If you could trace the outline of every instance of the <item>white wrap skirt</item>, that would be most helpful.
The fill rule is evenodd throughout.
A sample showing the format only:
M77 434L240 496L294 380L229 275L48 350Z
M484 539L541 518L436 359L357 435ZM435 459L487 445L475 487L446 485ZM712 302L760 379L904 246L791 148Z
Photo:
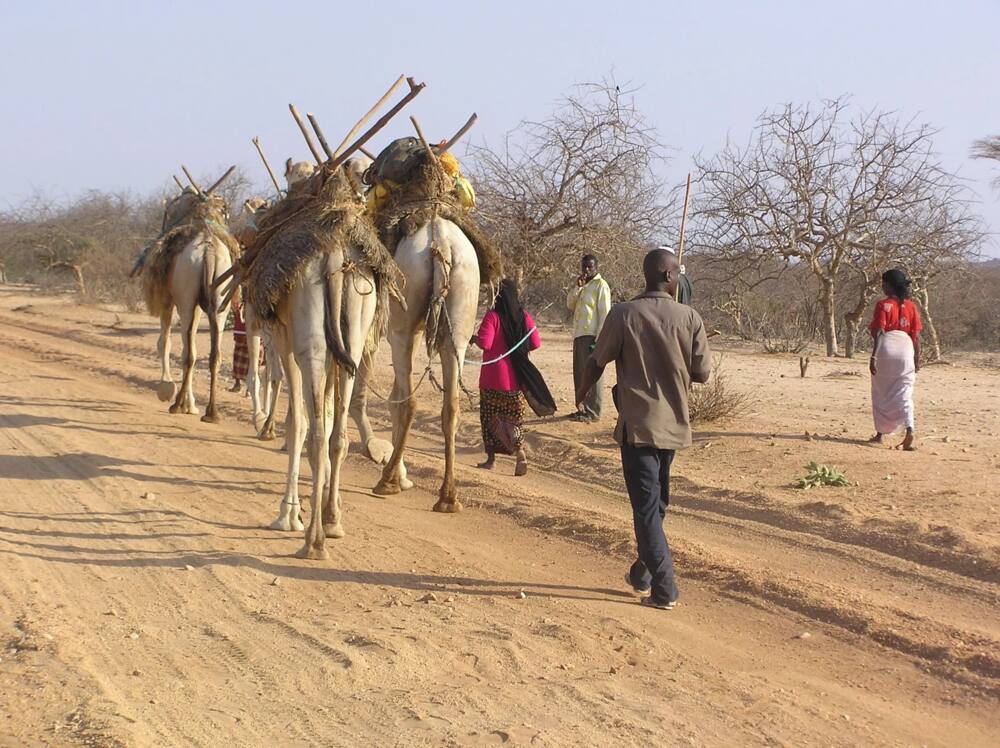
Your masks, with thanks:
M872 378L871 388L873 413L875 428L878 433L891 434L900 429L914 428L913 392L915 380L914 346L909 335L901 331L890 331L882 335L876 358L876 373Z

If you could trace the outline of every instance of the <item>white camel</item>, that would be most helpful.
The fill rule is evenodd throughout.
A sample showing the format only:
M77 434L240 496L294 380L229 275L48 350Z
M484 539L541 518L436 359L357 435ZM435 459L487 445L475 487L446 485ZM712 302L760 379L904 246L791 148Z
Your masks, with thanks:
M454 222L436 216L410 236L400 240L395 251L395 260L406 281L404 290L405 308L396 300L390 302L389 340L391 348L394 382L390 399L393 428L392 453L374 490L378 495L393 495L411 487L403 461L404 450L415 413L413 378L414 356L419 339L429 319L440 331L436 348L442 368L444 392L441 425L445 440L445 467L443 480L434 510L441 512L458 512L463 508L455 489L455 443L459 414L460 382L466 350L475 327L480 283L480 271L476 250L465 234ZM353 411L364 413L363 401L358 401ZM365 417L364 422L370 434L370 427ZM362 428L362 440L367 437ZM364 372L363 380L371 373Z
M295 275L287 292L275 304L276 319L269 325L289 384L289 414L286 423L289 462L286 487L277 518L269 527L284 530L302 530L298 481L302 448L308 437L307 452L312 471L312 511L302 556L314 559L326 558L325 538L344 536L339 487L342 463L348 448L347 417L358 368L363 358L380 300L375 275L362 248L352 243L353 232L344 233L330 245L315 244L312 250L301 243L322 242L315 233L294 227L271 238L257 261L267 263L272 251L275 257L295 255L308 256L301 268L288 269ZM345 188L349 187L350 166L333 175L336 200L351 199ZM255 282L256 263L248 281L252 286ZM370 227L373 244L381 246ZM298 249L292 253L282 249L282 245Z
M203 223L194 233L184 235L185 243L172 258L164 258L171 263L165 277L148 272L145 278L149 311L160 318L158 349L161 365L161 376L157 395L165 401L177 395L169 409L170 413L198 414L193 389L193 376L196 357L196 335L203 310L208 317L210 329L210 387L208 403L202 421L216 423L219 419L216 401L221 354L221 341L226 312L222 290L213 288L214 280L231 267L233 260L230 248L216 232ZM210 194L199 195L186 191L166 205L163 227L165 231L189 210L207 207L198 201L211 201L209 216L218 215L222 220L212 221L217 225L224 223L224 201ZM183 371L181 386L178 390L170 373L171 331L174 307L178 312L183 343L182 361Z

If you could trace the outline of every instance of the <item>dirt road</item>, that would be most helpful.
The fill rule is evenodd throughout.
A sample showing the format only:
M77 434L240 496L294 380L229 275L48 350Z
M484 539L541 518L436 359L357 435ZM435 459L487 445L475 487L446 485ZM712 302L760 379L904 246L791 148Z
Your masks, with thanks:
M261 529L276 513L285 471L285 455L252 435L245 400L226 394L222 426L169 414L153 393L155 339L151 319L29 295L24 288L0 289L0 745L721 745L995 745L1000 729L1000 556L997 552L997 481L987 419L976 455L957 436L940 459L981 460L966 476L946 475L934 485L952 492L949 521L930 524L904 510L937 500L920 482L935 455L903 463L898 453L867 451L838 434L828 444L859 484L847 493L803 497L768 481L781 464L799 462L825 435L792 442L794 425L740 423L699 436L698 446L681 455L668 529L681 576L682 604L669 614L639 608L620 581L631 553L629 517L607 423L593 427L554 421L536 425L531 438L533 472L525 479L477 471L477 414L463 413L459 479L466 512L446 517L430 512L441 468L437 417L429 389L421 406L411 461L416 490L388 499L372 495L378 469L354 453L347 461L344 539L332 543L329 563L297 560L301 537ZM810 402L806 383L781 382L760 396L760 410L794 397ZM554 360L568 352L568 340L551 337L545 353ZM383 430L388 416L376 402L372 413ZM841 414L851 429L862 428L864 418ZM202 401L207 380L203 370L195 381Z

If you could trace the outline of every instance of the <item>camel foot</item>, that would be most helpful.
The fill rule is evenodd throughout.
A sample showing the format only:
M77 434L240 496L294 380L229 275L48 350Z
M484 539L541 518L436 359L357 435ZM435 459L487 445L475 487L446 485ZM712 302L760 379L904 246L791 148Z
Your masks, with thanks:
M266 423L266 414L263 412L257 412L253 414L253 421L254 427L259 436L260 435Z
M201 417L201 421L207 423L216 424L220 422L221 420L217 413L209 411Z
M333 524L324 524L324 533L327 538L332 538L337 539L345 537L346 534L340 522Z
M175 403L170 406L168 410L170 414L177 414L182 412L182 409L180 405Z
M462 511L463 505L456 499L439 499L437 503L433 506L433 511L441 513L458 513Z
M316 547L306 542L306 545L295 554L299 558L313 560L329 560L329 554L324 546Z
M300 532L305 530L304 525L297 513L295 517L279 517L267 526L269 529L287 532L293 531Z
M414 487L414 483L406 477L401 477L399 481L399 486L402 491L408 490Z
M364 452L367 457L377 464L382 465L387 464L393 453L392 443L387 440L373 437L366 442Z
M258 434L258 440L263 441L273 441L276 437L275 433L272 428L272 430L261 430ZM283 446L280 451L287 452L286 446Z
M402 492L401 481L388 481L382 478L372 491L377 495L386 496L398 494Z
M156 391L158 399L163 402L167 402L174 399L176 396L176 383L169 381L162 381L158 383Z

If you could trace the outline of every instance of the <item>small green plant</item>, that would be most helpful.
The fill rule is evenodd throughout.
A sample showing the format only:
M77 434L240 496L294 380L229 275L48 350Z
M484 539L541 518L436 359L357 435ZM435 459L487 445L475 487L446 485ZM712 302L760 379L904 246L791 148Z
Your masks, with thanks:
M847 486L849 483L845 475L841 472L825 465L821 465L813 461L807 465L807 474L803 477L798 479L796 486L800 489L805 490L820 486Z

